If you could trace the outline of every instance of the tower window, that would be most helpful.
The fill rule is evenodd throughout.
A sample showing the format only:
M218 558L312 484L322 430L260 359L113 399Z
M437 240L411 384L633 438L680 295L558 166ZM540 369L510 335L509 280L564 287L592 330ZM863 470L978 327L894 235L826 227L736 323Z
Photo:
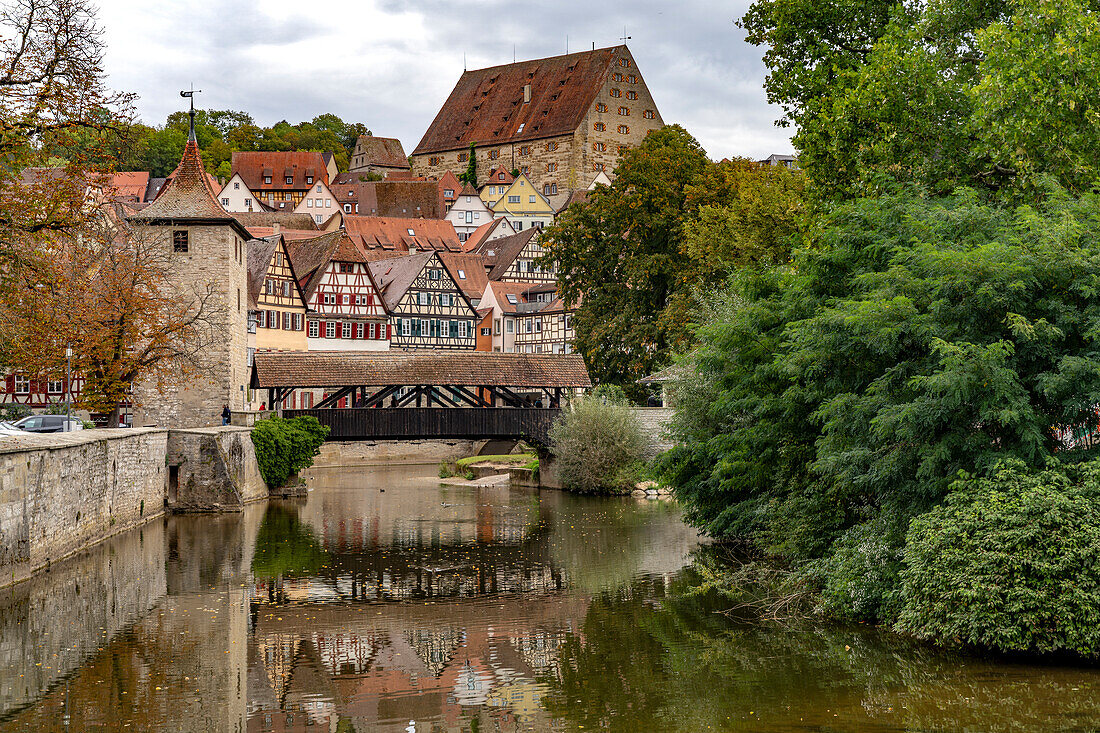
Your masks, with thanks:
M594 130L600 132L605 131L606 127L604 123L600 122L596 122L594 125Z
M189 245L188 230L173 230L173 251L177 253L185 253L189 252Z
M655 116L654 112L650 110L647 110L643 112L643 117L646 119L653 119L656 117Z

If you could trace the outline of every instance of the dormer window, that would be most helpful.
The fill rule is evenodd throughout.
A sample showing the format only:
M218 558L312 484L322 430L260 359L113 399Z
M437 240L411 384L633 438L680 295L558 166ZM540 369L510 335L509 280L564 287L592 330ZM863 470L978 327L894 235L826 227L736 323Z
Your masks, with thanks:
M411 236L415 236L415 233L413 229L412 228L408 228L407 231L408 235Z
M311 185L313 182L313 177L311 176L307 176L306 179L306 183ZM318 192L320 191L320 187L318 187Z
M504 172L500 172L499 174L498 172L498 180L503 181L505 180L505 174Z
M270 185L272 182L272 177L268 176L265 176L263 180L265 184Z
M466 279L465 271L462 269L457 270L459 279Z
M516 295L512 294L507 294L506 297L509 303L514 305L519 304Z
M293 182L293 177L291 176L285 176L285 181L287 185L291 185Z
M522 133L524 129L525 125L525 123L521 123L518 128L517 130L517 134Z

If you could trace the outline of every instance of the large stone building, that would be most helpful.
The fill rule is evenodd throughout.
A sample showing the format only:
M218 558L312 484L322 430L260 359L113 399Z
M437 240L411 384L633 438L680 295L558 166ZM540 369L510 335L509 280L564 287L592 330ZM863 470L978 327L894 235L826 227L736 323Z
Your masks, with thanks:
M597 172L612 173L621 150L639 145L649 131L663 127L661 116L628 48L624 45L464 72L409 160L416 175L439 177L447 170L459 173L467 169L470 144L475 144L479 182L499 166L525 174L547 197L587 186Z
M187 375L184 385L160 385L146 382L134 385L134 426L193 427L220 424L223 404L237 411L243 408L248 381L247 354L248 301L247 241L251 238L246 229L220 206L203 166L193 129L178 167L155 201L129 218L132 223L140 225L144 236L154 237L172 254L171 284L181 291L210 296L204 309L213 342L203 352L202 373Z

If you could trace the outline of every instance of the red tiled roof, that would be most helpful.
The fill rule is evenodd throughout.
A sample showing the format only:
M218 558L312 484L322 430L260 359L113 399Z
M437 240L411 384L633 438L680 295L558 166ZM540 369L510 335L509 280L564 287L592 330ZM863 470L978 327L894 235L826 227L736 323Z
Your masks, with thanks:
M351 241L345 232L337 230L309 239L300 239L287 242L286 247L295 273L298 278L307 301L311 298L329 265L332 261L341 262L366 263L367 259Z
M499 167L492 170L483 185L500 185L502 184L509 185L514 182L515 178L511 173L503 167Z
M313 238L318 236L320 230L314 229L309 230L284 228L280 227L279 233L283 235L284 239L288 241ZM262 238L271 236L275 233L273 226L247 226L246 230L253 238Z
M373 279L380 291L384 304L388 310L392 311L418 275L432 258L434 253L429 251L410 255L390 258L371 262L368 268Z
M455 174L448 169L439 179L438 184L441 196L448 202L453 202L457 196L458 191L463 187ZM452 191L452 195L448 196L444 192L448 190Z
M247 228L258 227L272 227L276 222L285 229L317 230L318 228L312 216L304 213L300 214L285 210L283 211L240 212L233 212L231 215Z
M391 180L362 182L357 180L359 173L353 172L340 174L330 186L330 190L341 206L352 203L352 213L365 216L442 219L445 214L445 208L440 191L435 181L413 181Z
M311 184L306 183L306 176L312 176L315 183L319 181L329 183L328 172L322 153L316 152L290 151L234 151L231 160L231 176L238 173L252 192L306 190ZM293 182L288 185L284 179L289 175L293 177ZM273 181L269 184L264 184L264 176L269 176Z
M461 252L461 245L453 226L449 221L438 219L420 219L360 216L346 215L344 219L344 227L354 243L365 251L380 249L403 253L408 252L411 247L420 250L431 250Z
M532 388L589 388L591 382L582 357L576 354L566 355L456 351L405 352L401 351L359 352L271 352L256 352L253 363L252 384L254 388L294 387L391 386L422 385L453 386L490 386Z
M464 72L412 155L463 149L471 144L494 145L573 133L593 103L606 78L609 69L615 60L627 52L624 45ZM524 88L529 83L531 88L530 103L524 103Z
M132 215L133 220L155 220L162 219L183 220L188 219L221 220L237 225L236 220L222 208L216 199L217 195L203 166L197 143L193 140L188 140L181 161L154 201L142 210Z
M120 197L133 198L139 202L144 201L150 178L149 172L143 171L135 171L131 172L117 172L110 174L109 189L108 194Z
M358 167L364 167L369 165L406 169L410 168L407 157L399 140L395 138L378 137L371 135L360 135L357 140L353 156L365 155L365 160L354 163Z
M503 276L507 270L527 245L540 231L533 227L514 234L483 242L473 251L484 256L493 267L488 276L490 280L496 280Z
M454 280L467 297L473 299L480 299L484 292L488 279L485 258L477 254L442 252L438 255ZM460 271L464 277L460 276Z
M509 231L511 231L506 219L504 217L500 217L481 225L472 232L464 243L464 250L467 252L472 252L494 232L503 225Z

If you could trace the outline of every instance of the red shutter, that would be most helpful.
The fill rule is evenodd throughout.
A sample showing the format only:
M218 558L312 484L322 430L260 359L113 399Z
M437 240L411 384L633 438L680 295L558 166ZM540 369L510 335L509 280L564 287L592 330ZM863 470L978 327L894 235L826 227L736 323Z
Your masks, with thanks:
M386 334L385 339L387 340L391 340L392 338L392 327L391 325L387 323L386 326Z
M319 338L326 338L326 321L319 321L318 324L319 329L318 332Z
M342 322L335 322L334 332L335 338L342 338Z

